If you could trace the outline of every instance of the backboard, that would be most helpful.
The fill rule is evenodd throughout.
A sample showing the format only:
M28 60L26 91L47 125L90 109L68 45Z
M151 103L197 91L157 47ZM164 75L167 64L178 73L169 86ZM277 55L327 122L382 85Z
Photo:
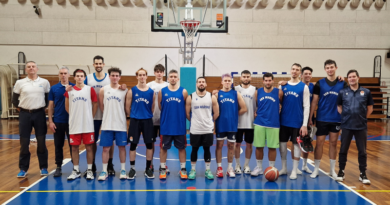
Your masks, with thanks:
M153 0L153 14L151 17L151 32L182 32L183 30L180 24L180 21L191 19L192 20L200 21L200 26L198 30L199 33L203 32L206 33L228 33L228 18L226 15L226 10L227 0L189 0L192 7L188 7L188 0Z

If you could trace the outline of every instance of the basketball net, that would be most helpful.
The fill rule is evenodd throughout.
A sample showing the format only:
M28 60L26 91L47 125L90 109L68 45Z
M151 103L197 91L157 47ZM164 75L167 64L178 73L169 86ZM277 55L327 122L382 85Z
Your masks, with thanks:
M185 20L180 22L182 28L185 35L185 38L187 43L192 43L193 41L193 39L196 33L199 28L200 24L200 21L192 20Z

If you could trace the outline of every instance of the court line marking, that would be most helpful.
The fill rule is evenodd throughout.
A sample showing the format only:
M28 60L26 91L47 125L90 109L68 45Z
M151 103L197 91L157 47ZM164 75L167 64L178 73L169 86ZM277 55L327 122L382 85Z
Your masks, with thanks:
M4 204L5 205L9 203L13 200L18 197L22 194L26 192L27 192L27 190L31 188L37 184L41 181L49 176L56 171L54 170L52 171L46 176L42 177L38 180L23 190L21 191L17 194L2 204ZM62 166L62 167L64 166L72 160L68 160L70 159L68 158L67 157L68 161L64 160L65 161ZM87 150L85 149L81 151L80 150L79 155L80 155Z
M153 189L155 190L149 189L151 190L46 190L26 191L29 193L66 193L70 192L74 193L81 192L178 192L178 191L182 192L211 191L231 191L248 192L246 191L253 192L267 192L271 191L286 192L352 192L349 190L300 190L288 189L284 190L280 189Z

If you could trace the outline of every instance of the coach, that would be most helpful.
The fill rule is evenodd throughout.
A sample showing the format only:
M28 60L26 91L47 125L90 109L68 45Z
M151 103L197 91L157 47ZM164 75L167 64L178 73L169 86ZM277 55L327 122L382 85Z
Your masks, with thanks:
M69 119L69 115L65 109L65 98L64 94L66 91L65 89L67 85L74 86L76 84L69 82L69 69L64 65L59 71L59 76L60 82L55 85L51 87L48 98L49 102L48 110L49 124L49 128L53 131L54 135L55 153L55 162L57 167L53 177L58 177L62 175L62 171L61 169L63 161L63 149L66 135L68 140L68 144L70 148L70 155L72 156L69 134L69 125L68 123Z
M29 168L30 158L29 143L30 145L30 135L33 127L34 128L37 141L37 154L41 171L41 175L48 175L48 151L45 143L47 130L45 108L48 104L48 95L50 88L49 82L45 79L41 78L37 75L38 67L34 61L27 61L25 68L28 77L16 81L13 92L12 104L20 111L19 116L19 122L20 144L21 145L19 159L19 165L20 171L17 177L25 177Z
M340 169L337 178L338 181L343 181L344 177L344 170L346 165L348 150L354 135L358 151L358 158L360 174L359 180L364 184L371 184L366 175L367 159L366 146L367 148L367 117L372 113L374 102L370 90L359 86L358 82L359 80L359 73L355 70L349 70L347 75L349 86L339 91L337 102L338 106L338 111L341 115L341 127L342 131L341 138L341 145L339 155L339 167Z

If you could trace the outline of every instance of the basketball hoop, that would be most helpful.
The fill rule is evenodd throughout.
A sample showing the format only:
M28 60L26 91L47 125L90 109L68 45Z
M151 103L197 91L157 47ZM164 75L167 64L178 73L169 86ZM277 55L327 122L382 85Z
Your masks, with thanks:
M193 37L194 37L196 33L199 28L200 24L200 21L192 20L183 20L185 21L181 21L180 23L184 33L185 34L186 42L191 43L193 41Z

